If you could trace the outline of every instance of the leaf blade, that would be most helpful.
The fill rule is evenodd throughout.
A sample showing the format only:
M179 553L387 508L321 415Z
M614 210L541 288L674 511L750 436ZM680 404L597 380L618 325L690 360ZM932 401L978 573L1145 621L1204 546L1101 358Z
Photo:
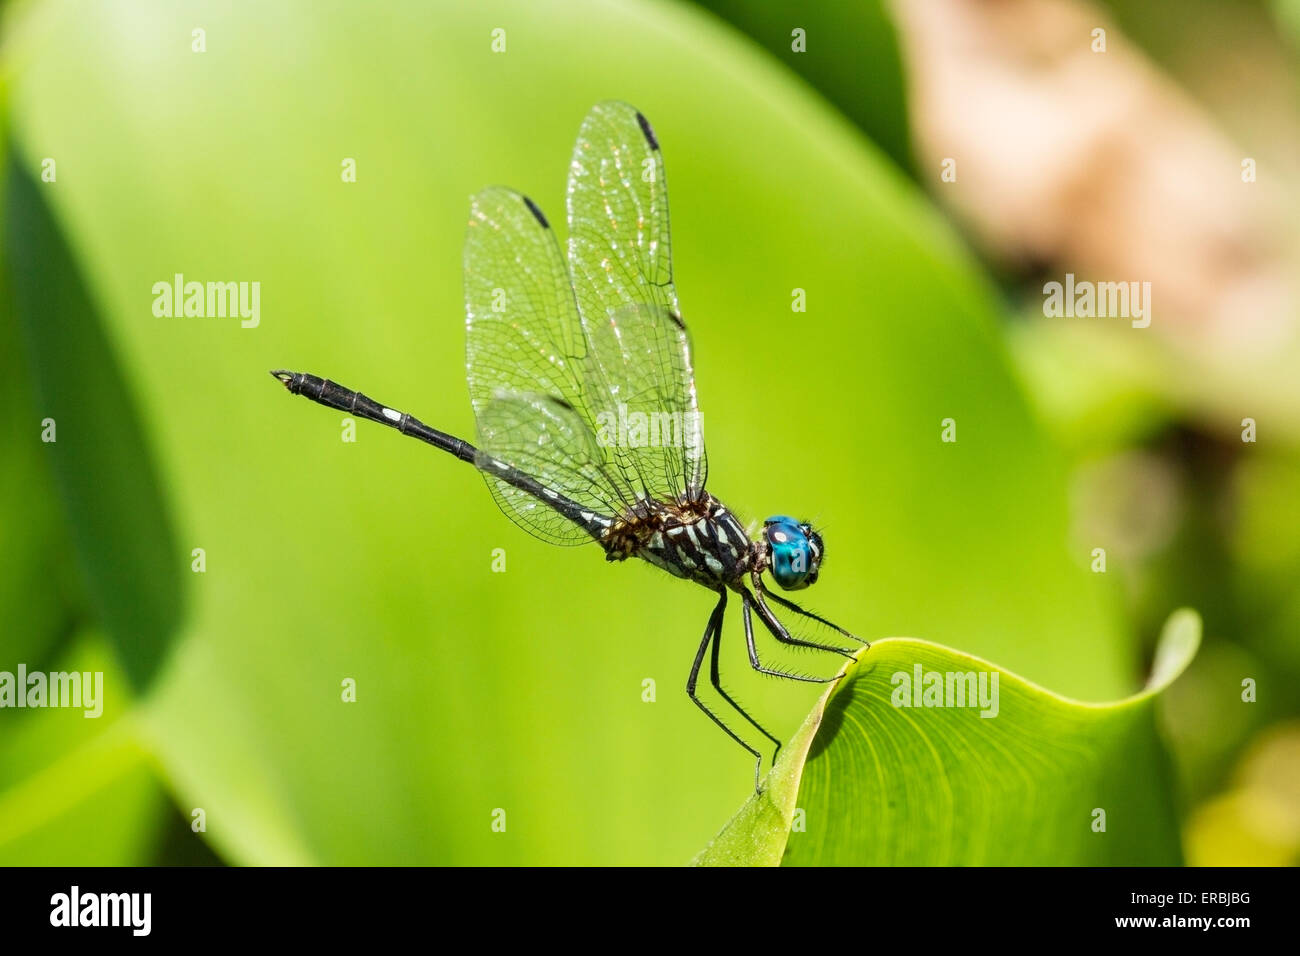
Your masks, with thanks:
M1182 609L1166 623L1150 681L1139 693L1107 704L1086 703L1065 698L979 658L932 643L904 638L886 639L861 652L837 687L823 696L795 737L788 760L779 761L763 794L752 797L694 861L704 865L830 865L1123 865L1178 864L1182 860L1165 756L1154 727L1151 702L1186 668L1199 646L1200 622L1196 613ZM993 692L977 704L992 713L986 720L975 707L916 706L912 690L918 667L923 675L982 673ZM797 804L805 813L806 832L782 833L773 823L774 812L791 821ZM1135 764L1150 772L1127 773Z

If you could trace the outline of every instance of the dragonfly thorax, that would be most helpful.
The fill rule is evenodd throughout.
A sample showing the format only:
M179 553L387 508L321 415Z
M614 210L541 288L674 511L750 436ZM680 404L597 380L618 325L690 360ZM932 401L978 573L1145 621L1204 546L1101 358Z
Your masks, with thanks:
M652 502L645 506L642 514L622 517L614 522L601 540L610 561L638 557L679 577L690 579L712 588L741 580L755 565L758 547L749 537L740 522L715 498L706 494L701 500L686 502Z

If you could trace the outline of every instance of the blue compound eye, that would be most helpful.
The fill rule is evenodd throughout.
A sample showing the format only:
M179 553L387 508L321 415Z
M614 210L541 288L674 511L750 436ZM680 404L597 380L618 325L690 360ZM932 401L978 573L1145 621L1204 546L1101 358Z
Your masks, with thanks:
M773 516L765 522L764 535L769 546L771 572L778 585L785 590L800 590L816 582L822 554L822 543L820 537L807 525L787 516Z

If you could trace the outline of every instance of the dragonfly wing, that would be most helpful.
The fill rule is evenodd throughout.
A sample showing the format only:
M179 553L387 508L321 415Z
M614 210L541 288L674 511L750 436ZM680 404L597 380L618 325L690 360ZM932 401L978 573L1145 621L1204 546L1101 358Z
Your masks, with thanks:
M605 102L594 107L582 124L571 163L567 195L569 227L568 254L570 278L588 348L582 374L588 411L595 417L601 404L663 415L700 425L689 338L681 318L672 277L668 203L663 159L651 126L637 110L625 103ZM691 454L680 448L617 446L614 455L622 472L653 496L700 498L708 474L701 437Z
M568 402L555 396L501 392L484 404L478 414L479 456L476 461L500 509L514 522L542 540L561 545L579 545L593 540L588 533L536 496L496 476L492 460L504 462L594 514L609 516L619 511L620 501L611 499L606 471L608 465L605 452L583 417Z
M464 254L467 331L467 378L477 426L477 444L482 456L497 459L537 479L541 484L599 514L617 514L626 495L599 485L606 470L606 453L596 442L589 419L582 410L581 368L586 347L566 264L558 242L542 212L527 197L506 188L492 186L473 197ZM560 544L582 544L592 538L537 498L484 470L484 476L500 508L512 520L541 539Z
M587 327L588 353L582 365L588 413L594 417L598 442L607 450L622 486L629 487L637 498L665 499L698 498L703 486L705 469L702 430L692 382L689 336L679 316L664 306L637 304L622 306L601 321Z

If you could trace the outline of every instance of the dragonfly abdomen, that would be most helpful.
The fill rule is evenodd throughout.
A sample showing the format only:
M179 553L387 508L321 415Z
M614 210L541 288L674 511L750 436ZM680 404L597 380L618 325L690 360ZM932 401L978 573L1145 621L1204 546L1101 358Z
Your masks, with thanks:
M386 406L364 394L315 375L277 370L270 372L293 394L298 394L320 404L385 425L432 445L472 464L488 477L500 481L568 519L598 541L612 523L610 518L594 512L544 484L532 476L456 437L428 426L411 415ZM500 488L489 480L494 495L500 496Z
M539 504L560 514L585 531L595 540L602 541L614 522L611 518L593 511L542 483L532 476L487 453L478 448L472 461L485 477L502 482L535 500L535 504L527 506L528 510ZM492 481L488 481L489 487L500 504L503 490ZM520 515L519 509L515 509L515 514Z
M270 374L281 382L291 394L297 394L317 403L393 428L443 450L466 462L473 462L477 450L470 443L428 426L412 416L389 407L359 392L327 379L306 373L296 373L285 370L273 370Z

